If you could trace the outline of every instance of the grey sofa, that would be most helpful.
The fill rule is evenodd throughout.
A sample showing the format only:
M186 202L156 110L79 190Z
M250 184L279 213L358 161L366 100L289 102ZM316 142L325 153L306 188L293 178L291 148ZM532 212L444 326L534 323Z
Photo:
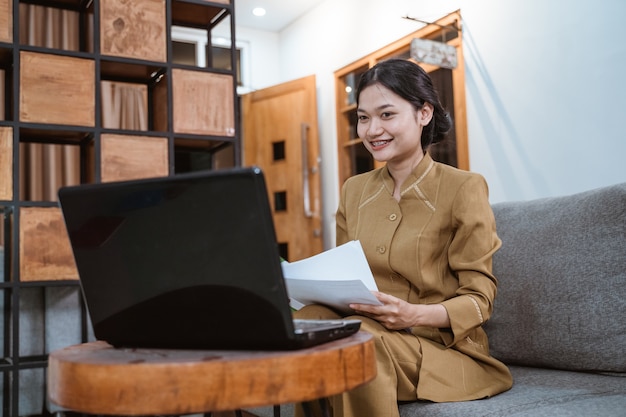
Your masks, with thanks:
M512 202L493 204L497 227L504 246L494 256L494 272L500 281L492 319L486 324L492 355L509 365L515 380L511 390L488 399L468 402L438 404L419 402L400 406L402 417L435 416L626 416L626 183L567 196L541 199L525 202Z
M486 325L492 354L510 366L514 379L513 389L491 398L467 402L441 403L420 402L400 404L401 417L556 416L626 416L626 183L568 196L541 199L525 202L512 202L493 204L497 226L503 245L494 257L494 272L500 282L493 316ZM268 409L258 409L255 414L272 416ZM283 406L283 416L292 413L293 406Z

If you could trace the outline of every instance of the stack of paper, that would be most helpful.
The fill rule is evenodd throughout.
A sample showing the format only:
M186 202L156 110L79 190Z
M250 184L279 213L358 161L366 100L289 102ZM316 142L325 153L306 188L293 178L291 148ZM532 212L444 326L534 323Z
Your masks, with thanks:
M313 304L323 304L347 313L351 311L348 304L355 303L382 305L370 291L377 291L377 286L359 241L352 241L309 258L295 262L282 262L282 268L292 308L299 309L304 305Z

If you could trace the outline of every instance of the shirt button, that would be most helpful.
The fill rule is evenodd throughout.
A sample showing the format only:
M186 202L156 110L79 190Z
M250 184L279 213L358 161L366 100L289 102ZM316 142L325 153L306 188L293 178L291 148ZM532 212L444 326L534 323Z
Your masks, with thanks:
M395 221L397 219L397 215L394 213L392 214L390 214L389 217L388 217L390 221Z
M381 246L377 246L377 250L380 254L384 254L386 250L386 247L383 245L379 245Z

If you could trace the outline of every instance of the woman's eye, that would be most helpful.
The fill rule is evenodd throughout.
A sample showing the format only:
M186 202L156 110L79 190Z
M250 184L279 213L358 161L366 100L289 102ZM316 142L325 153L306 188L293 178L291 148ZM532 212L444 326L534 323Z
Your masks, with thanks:
M359 115L358 118L359 121L366 121L368 120L367 116L361 115Z
M381 117L385 119L391 117L392 115L393 114L389 112L385 112L381 114Z

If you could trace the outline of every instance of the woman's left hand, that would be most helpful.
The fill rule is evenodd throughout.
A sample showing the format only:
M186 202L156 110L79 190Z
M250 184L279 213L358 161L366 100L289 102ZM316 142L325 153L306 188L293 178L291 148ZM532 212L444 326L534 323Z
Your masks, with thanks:
M383 305L379 306L366 304L350 304L350 306L358 314L374 319L390 330L399 330L417 326L428 326L441 328L450 326L448 314L444 306L440 304L424 305L426 304L412 304L391 295L374 291L372 292Z

